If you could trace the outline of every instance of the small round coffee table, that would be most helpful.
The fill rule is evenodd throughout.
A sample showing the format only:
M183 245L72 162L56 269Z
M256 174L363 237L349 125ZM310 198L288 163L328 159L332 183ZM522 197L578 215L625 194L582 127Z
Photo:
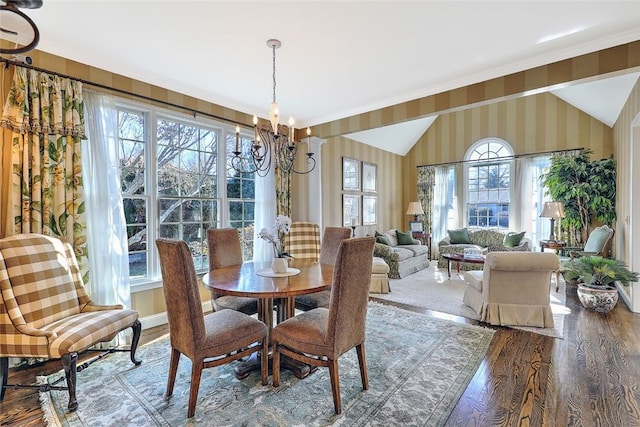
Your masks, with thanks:
M443 253L441 256L447 260L448 279L452 278L451 277L451 261L456 262L457 266L457 270L458 276L460 273L460 262L465 262L477 264L484 264L485 258L483 255L481 258L475 257L466 257L462 254L456 253Z

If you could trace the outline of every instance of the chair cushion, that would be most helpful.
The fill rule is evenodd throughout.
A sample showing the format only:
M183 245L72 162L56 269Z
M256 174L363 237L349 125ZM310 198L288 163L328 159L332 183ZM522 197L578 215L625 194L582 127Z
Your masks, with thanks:
M381 234L380 234L376 236L376 242L379 243L389 246L390 244L390 243L387 237Z
M597 253L602 252L605 244L610 235L610 231L605 228L597 227L590 234L583 250L585 252L590 252Z
M400 261L414 257L414 252L411 250L405 247L399 248L401 247L394 247L393 249L392 247L392 252L390 258L391 261Z
M204 316L205 331L205 342L198 348L196 357L212 357L216 355L224 355L261 340L267 335L267 328L264 323L248 315L232 310L222 310L216 312L210 313Z
M132 325L138 318L138 312L130 310L107 310L82 313L58 321L41 328L46 331L55 332L55 337L51 341L49 358L58 358L71 352L80 352L96 343L111 340L116 333ZM45 349L47 344L43 343Z
M398 244L399 245L410 245L414 244L414 241L411 232L404 232L397 230L396 233Z
M514 232L508 232L504 237L503 242L504 246L509 247L514 247L519 245L521 241L525 234L525 232L516 233Z
M395 229L392 229L388 231L384 233L383 233L389 242L389 245L394 247L398 245L397 235Z
M301 352L317 355L332 355L330 347L326 345L325 340L327 333L326 328L328 324L328 318L329 310L325 308L318 308L295 316L279 324L273 329L272 336L273 340L288 346L292 347Z
M450 244L472 244L468 232L467 228L461 228L463 229L451 230L447 230L450 240Z
M389 267L387 263L382 258L378 257L373 257L372 266L372 273L378 273L376 274L384 273L388 273L389 271Z
M215 299L215 304L218 310L227 309L233 310L250 315L256 314L258 310L257 303L257 299L248 297L231 296L225 295L224 296L220 296Z
M413 257L414 256L426 255L428 252L428 246L424 245L419 245L413 244L411 245L403 245L402 248L396 248L399 249L404 249L409 250L413 253Z
M310 294L297 296L295 299L295 305L297 309L304 311L308 311L320 307L328 307L329 305L331 292L328 290L317 292Z

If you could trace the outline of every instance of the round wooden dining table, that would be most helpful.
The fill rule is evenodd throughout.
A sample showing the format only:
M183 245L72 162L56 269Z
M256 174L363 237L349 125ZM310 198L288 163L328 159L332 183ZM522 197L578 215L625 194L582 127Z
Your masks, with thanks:
M256 298L258 302L258 318L267 325L270 343L271 332L274 326L274 302L277 302L277 323L281 322L295 315L295 297L301 295L322 291L330 288L333 277L333 265L307 260L289 260L289 268L300 271L293 274L280 277L268 277L263 274L270 274L271 262L246 262L242 264L220 268L209 272L202 277L203 284L214 294ZM305 378L310 372L310 367L293 360L283 361L282 366L292 370L297 378ZM236 377L240 379L244 378L252 371L260 368L257 360L251 360L235 369Z

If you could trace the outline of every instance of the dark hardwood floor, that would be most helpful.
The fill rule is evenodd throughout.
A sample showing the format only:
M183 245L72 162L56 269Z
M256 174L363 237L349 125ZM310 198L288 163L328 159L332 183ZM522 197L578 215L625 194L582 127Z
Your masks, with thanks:
M496 331L486 357L452 412L447 426L618 426L623 427L640 426L640 314L631 313L622 300L607 316L584 309L577 298L574 287L567 287L567 306L571 313L566 316L565 339L557 339L509 328L493 327ZM8 389L0 406L0 425L44 426L37 391ZM60 362L54 361L26 370L11 370L10 383L29 383L38 375L47 375L60 369ZM414 311L469 324L479 324L475 321L398 304L392 304ZM168 332L167 326L143 331L141 345Z

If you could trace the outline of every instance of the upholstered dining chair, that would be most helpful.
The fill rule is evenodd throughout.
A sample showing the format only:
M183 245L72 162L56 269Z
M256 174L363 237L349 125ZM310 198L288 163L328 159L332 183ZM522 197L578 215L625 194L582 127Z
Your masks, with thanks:
M314 223L301 221L296 221L291 224L290 231L285 237L285 251L295 259L309 259L317 261L319 258L321 248L320 245L320 232L319 225Z
M602 225L593 229L589 235L584 247L581 251L570 251L570 258L575 258L583 256L595 256L608 257L610 252L615 230L606 225Z
M203 315L194 264L186 242L166 239L157 239L156 243L159 253L170 334L171 354L167 385L166 398L172 397L180 355L183 354L192 361L187 418L194 416L202 370L229 363L259 351L264 355L268 355L267 327L263 322L238 311L225 309ZM267 385L268 367L268 357L261 357L261 375L262 385Z
M323 234L320 252L320 263L334 265L335 263L339 246L342 240L350 238L351 232L350 228L340 227L326 227ZM307 311L319 307L329 307L330 291L327 290L296 297L295 304L296 308L303 311Z
M76 374L104 356L100 355L77 366L78 354L101 342L109 342L120 332L131 327L133 332L130 350L130 359L136 366L142 362L134 358L141 332L137 311L125 309L120 305L98 305L92 302L85 290L72 245L57 238L40 234L20 234L0 239L0 401L4 398L6 388L33 388L42 391L66 389L69 394L68 410L73 411L79 406L76 396ZM61 359L65 374L67 388L51 385L7 385L8 371L8 361L9 357L28 358ZM95 350L107 354L119 349Z
M273 347L273 386L279 388L281 354L314 366L328 367L335 410L336 414L341 414L341 400L339 384L338 358L343 354L355 346L357 353L363 389L368 390L368 381L365 352L365 326L373 252L375 241L374 236L342 240L339 248L334 271L329 308L320 307L290 318L277 325L272 331Z
M242 264L243 260L238 230L234 228L226 228L214 229L212 228L207 230L207 238L209 257L209 271L229 266ZM212 293L211 303L214 311L218 311L224 309L229 309L241 312L250 315L256 314L258 310L258 304L255 298L232 296L223 296Z

